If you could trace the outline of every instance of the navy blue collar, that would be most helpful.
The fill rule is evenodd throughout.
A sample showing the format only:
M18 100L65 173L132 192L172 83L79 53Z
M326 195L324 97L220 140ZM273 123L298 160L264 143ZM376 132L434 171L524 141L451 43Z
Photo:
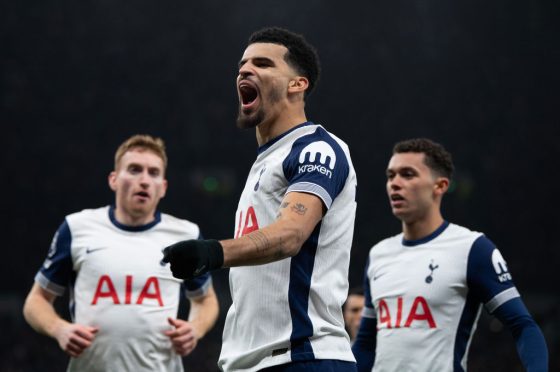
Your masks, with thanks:
M122 230L130 232L140 232L145 231L153 227L158 224L161 220L161 213L158 211L155 212L153 221L147 224L138 226L133 226L125 225L116 220L115 213L115 209L114 205L111 205L108 212L110 221L114 224L113 225Z
M264 144L258 148L257 153L258 155L265 151L273 145L273 144L277 142L288 134L294 131L295 130L305 126L314 125L314 123L309 121L304 123L303 123L296 126L283 133Z
M405 246L414 246L426 243L434 239L438 236L449 226L449 222L444 220L444 222L433 232L427 236L416 240L406 240L403 236L402 243Z

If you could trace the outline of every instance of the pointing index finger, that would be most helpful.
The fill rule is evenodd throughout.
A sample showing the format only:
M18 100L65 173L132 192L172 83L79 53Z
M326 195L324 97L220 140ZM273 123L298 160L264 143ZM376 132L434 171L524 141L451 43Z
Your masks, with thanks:
M171 258L171 251L170 247L167 247L162 251L163 257L160 262L161 266L165 266L165 264L170 262Z

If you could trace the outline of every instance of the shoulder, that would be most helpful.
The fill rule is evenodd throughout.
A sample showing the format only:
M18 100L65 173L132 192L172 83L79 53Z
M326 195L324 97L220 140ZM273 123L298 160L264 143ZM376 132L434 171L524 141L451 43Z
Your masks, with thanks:
M399 234L386 238L380 241L373 246L370 250L369 256L371 260L375 255L382 255L387 252L394 250L395 247L401 246L403 234L399 232Z
M288 179L294 176L309 173L326 175L330 180L340 180L345 179L349 172L353 169L347 145L342 141L327 131L321 125L308 125L297 130L292 141L290 149L283 162L284 172Z
M453 223L449 223L448 230L447 228L446 234L453 237L460 238L469 239L469 238L473 239L477 239L479 236L484 235L480 232L471 230L467 228Z
M470 256L475 255L475 256L483 254L486 255L491 254L497 248L494 244L484 233L468 229L468 228L453 224L449 224L449 237L452 239L459 239L465 241L470 249Z
M181 232L188 236L189 239L195 239L199 237L200 233L200 229L198 225L188 220L179 218L165 213L161 213L161 223L162 227L175 231Z
M83 225L87 225L94 221L108 220L109 206L105 206L98 208L90 209L86 209L67 215L65 218L66 223L71 227L78 227Z
M323 149L328 152L329 148L335 152L341 151L347 153L348 151L348 145L343 141L320 125L315 124L302 128L299 137L294 141L294 145L311 145L311 151L315 148L321 152L320 150Z

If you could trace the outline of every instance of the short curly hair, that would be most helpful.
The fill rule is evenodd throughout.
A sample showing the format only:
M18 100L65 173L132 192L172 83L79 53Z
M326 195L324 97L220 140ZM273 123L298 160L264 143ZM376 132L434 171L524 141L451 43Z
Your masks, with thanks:
M293 32L279 27L268 27L255 32L249 37L248 45L255 43L269 43L278 44L286 47L288 51L285 56L285 61L300 74L308 79L309 86L305 93L306 97L313 91L319 80L321 68L318 55L316 50L312 45L308 43L302 35Z
M426 138L415 138L402 141L395 144L393 148L393 154L402 153L421 153L425 154L425 164L433 171L439 175L451 179L454 171L454 167L451 154L440 144Z

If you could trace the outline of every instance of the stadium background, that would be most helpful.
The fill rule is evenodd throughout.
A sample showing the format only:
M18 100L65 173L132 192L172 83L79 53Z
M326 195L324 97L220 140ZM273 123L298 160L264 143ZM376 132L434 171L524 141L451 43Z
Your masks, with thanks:
M236 204L257 149L253 131L241 132L234 127L237 105L234 82L236 67L249 33L265 25L279 25L302 33L318 47L324 72L317 90L308 100L308 117L337 134L349 144L358 175L358 208L350 274L351 285L359 285L368 249L379 240L399 231L399 223L391 216L384 190L384 171L394 141L422 135L442 142L454 155L457 171L454 187L444 202L444 214L449 220L486 233L500 247L529 308L546 336L551 356L551 370L559 371L560 297L554 274L559 265L558 224L559 95L559 6L557 2L494 0L444 2L431 0L353 2L294 1L171 1L162 3L140 0L133 3L100 0L75 2L0 2L0 119L4 141L1 147L2 171L2 236L8 239L3 243L0 276L0 371L61 371L68 361L53 340L33 333L21 316L22 302L45 255L54 232L67 213L108 204L114 199L106 184L116 146L132 133L148 133L162 137L168 142L170 188L161 210L199 223L206 237L221 238L232 237ZM510 333L485 314L474 339L469 359L471 371L516 371L521 369ZM187 371L213 371L219 350L223 319L230 301L225 270L214 275L222 312L218 325L201 343L193 356L186 358ZM59 311L67 315L66 299L58 302Z

